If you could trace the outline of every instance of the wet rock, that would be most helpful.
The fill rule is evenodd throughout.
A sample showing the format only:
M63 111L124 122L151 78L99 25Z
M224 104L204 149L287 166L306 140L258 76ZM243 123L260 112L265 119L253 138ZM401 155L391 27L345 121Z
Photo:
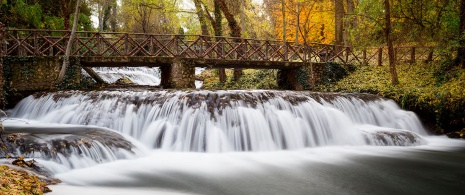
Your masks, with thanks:
M118 79L115 83L115 84L124 85L134 85L135 83L128 78L122 78Z
M110 130L96 127L78 126L71 127L5 127L5 131L3 134L3 139L0 143L0 147L3 148L0 152L0 156L22 156L46 159L57 159L59 154L65 157L69 157L72 154L82 154L86 149L90 149L96 144L100 144L114 151L121 149L131 151L133 145L119 134Z

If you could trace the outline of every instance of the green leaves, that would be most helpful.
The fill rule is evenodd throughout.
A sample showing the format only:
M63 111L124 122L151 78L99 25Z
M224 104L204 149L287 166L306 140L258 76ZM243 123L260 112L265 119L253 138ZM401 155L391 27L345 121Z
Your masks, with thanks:
M465 127L465 71L457 68L452 69L443 63L425 64L417 64L413 66L408 64L399 64L398 69L400 85L391 86L389 80L389 71L388 66L363 66L345 78L327 88L327 90L342 92L366 92L380 95L392 99L397 102L404 108L416 111L425 122L433 122L436 132L445 133L453 131L457 131Z

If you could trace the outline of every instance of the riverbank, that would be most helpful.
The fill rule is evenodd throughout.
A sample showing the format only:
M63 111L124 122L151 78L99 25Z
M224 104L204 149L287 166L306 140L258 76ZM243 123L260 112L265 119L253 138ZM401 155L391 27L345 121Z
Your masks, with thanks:
M436 134L446 134L450 137L459 138L465 138L465 70L452 66L452 62L445 62L441 63L398 64L397 69L400 84L394 86L390 83L389 66L365 66L359 67L348 76L337 82L324 86L320 86L322 91L341 92L370 93L383 96L394 100L404 109L413 111L419 116L430 131Z
M19 195L21 194L26 195L39 195L44 193L51 192L49 188L45 186L48 184L42 179L23 170L14 169L6 165L0 165L0 194Z

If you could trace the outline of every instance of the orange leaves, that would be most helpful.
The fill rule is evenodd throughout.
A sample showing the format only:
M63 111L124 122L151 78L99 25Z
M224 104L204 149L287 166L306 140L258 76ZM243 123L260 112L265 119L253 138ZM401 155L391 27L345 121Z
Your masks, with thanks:
M308 42L332 43L334 40L334 13L333 9L334 5L333 1L329 0L285 0L286 24L286 41L295 41L297 35L299 43ZM270 5L271 13L270 11L271 16L274 20L274 26L276 34L276 37L283 37L283 20L281 6L282 5L280 1L275 1Z

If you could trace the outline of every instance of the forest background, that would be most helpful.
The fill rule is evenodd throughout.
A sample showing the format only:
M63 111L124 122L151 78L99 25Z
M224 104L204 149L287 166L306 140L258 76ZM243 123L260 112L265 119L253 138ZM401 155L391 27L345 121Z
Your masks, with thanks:
M350 46L358 50L388 47L389 62L382 66L369 66L357 65L355 71L349 73L345 70L336 75L335 65L328 66L328 75L334 75L312 91L369 92L393 99L404 108L416 111L434 133L447 133L452 137L465 137L465 0L227 0L82 0L80 12L78 16L78 31L126 32L166 34L195 34L263 39L279 39L302 44L313 42ZM7 28L67 30L71 29L77 0L1 0L0 20ZM240 88L245 89L263 88L272 89L276 88L276 70L218 70L204 71L205 88L222 89ZM418 61L414 63L396 62L393 51L395 47L423 47L434 48L435 58L431 61Z

